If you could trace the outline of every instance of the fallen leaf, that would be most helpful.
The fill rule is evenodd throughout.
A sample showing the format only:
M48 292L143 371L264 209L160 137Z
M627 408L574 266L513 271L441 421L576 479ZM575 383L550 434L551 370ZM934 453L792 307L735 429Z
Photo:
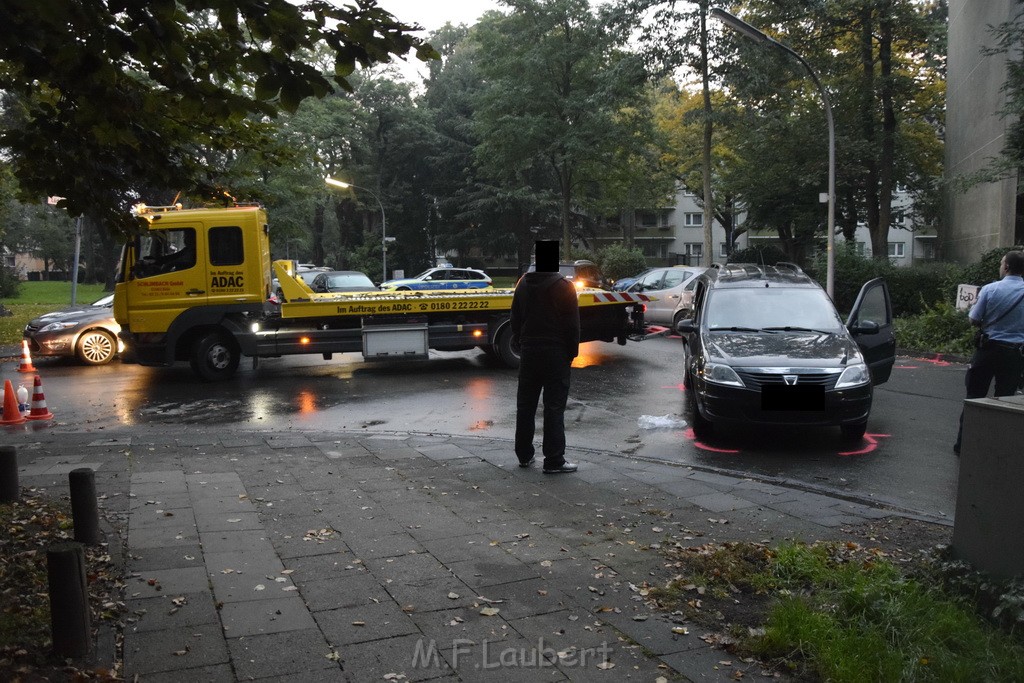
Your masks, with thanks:
M265 590L265 586L262 584L258 584L252 589L255 591L261 591Z
M365 622L363 621L354 621L350 623L354 626L361 626L359 627L365 626Z
M597 668L604 670L608 670L615 667L614 663L607 661L597 664Z
M494 616L498 614L500 610L498 608L490 607L485 607L480 610L479 614L483 616Z
M448 592L450 593L446 596L450 599L455 600L459 598L461 596L457 593L453 592Z

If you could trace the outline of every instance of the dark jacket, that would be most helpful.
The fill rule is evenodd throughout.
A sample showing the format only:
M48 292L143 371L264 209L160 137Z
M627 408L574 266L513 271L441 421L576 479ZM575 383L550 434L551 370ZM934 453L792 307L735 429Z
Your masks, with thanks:
M517 284L513 298L510 321L513 345L524 346L563 346L571 358L577 357L580 338L580 322L576 290L570 281L558 272L532 272L524 275Z

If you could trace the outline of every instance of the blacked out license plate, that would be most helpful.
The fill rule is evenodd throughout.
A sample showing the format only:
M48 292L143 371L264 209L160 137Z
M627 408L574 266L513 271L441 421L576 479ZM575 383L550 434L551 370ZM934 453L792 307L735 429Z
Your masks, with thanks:
M761 398L762 410L769 411L823 411L825 407L825 396L824 387L811 385L768 385L762 387Z

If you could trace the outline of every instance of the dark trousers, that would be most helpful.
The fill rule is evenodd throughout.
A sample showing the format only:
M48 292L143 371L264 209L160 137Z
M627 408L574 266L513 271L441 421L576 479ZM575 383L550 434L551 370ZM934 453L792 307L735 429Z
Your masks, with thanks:
M515 441L515 452L520 462L527 463L535 454L533 442L536 413L540 396L543 391L543 431L542 452L544 456L544 467L560 467L564 462L565 443L564 414L569 391L571 359L563 348L552 346L522 347L517 396L517 407Z
M990 341L975 351L965 377L967 399L983 398L987 396L991 383L995 379L995 389L994 393L996 397L1013 395L1020 381L1024 367L1024 358L1019 347L1008 347ZM962 437L963 415L961 412L960 427L954 449L959 453Z

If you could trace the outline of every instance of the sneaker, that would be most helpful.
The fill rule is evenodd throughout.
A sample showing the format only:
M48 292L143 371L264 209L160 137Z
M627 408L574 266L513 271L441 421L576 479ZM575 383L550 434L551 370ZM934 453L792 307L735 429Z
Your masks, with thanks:
M561 466L550 468L546 466L543 470L544 474L569 473L576 472L578 469L578 464L566 461Z
M519 467L523 468L527 468L532 466L535 463L536 459L535 457L531 457L528 461L524 462L519 462Z

